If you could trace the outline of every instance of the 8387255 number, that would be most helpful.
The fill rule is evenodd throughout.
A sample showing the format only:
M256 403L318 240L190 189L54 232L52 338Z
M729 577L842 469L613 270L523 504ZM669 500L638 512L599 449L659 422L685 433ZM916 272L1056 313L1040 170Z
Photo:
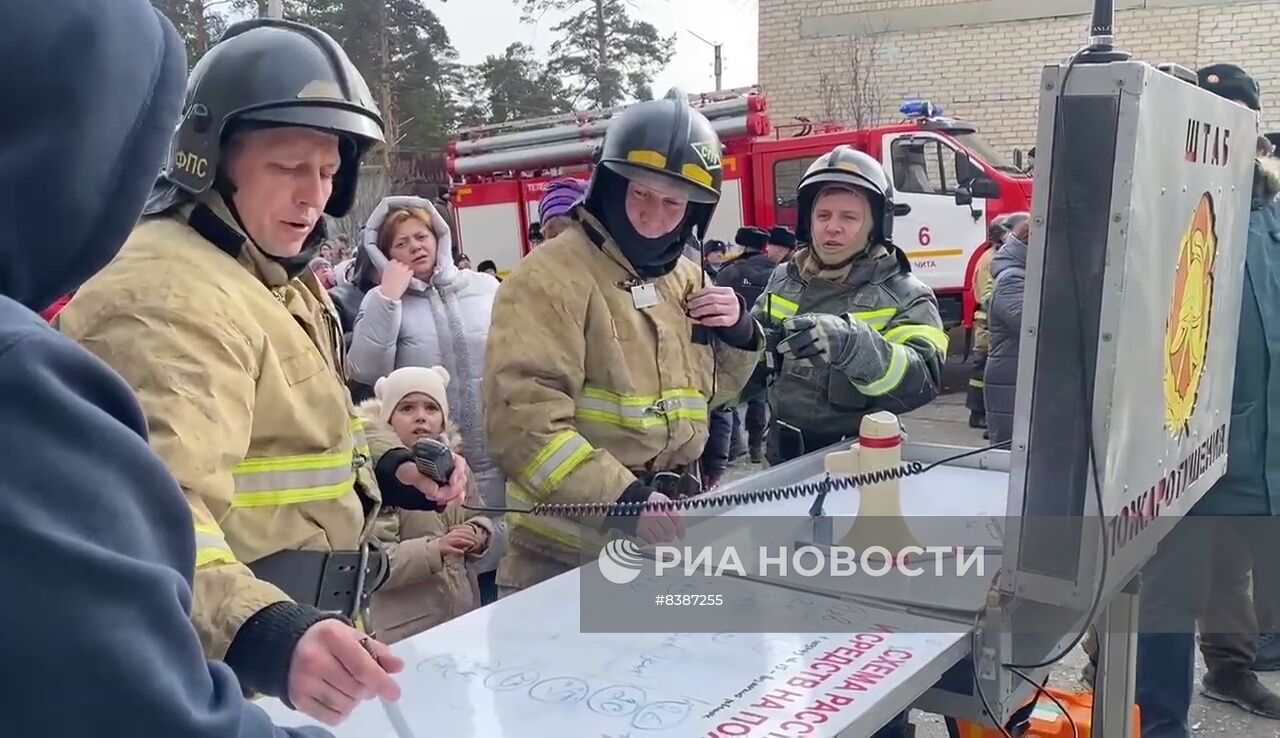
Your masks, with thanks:
M655 596L655 604L662 606L723 606L723 595L683 594L664 594Z

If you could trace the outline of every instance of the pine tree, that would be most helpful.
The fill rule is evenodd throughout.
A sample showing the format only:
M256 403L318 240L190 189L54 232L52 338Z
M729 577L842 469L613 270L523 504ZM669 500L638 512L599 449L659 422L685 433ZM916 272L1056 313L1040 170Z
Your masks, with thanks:
M189 65L193 66L219 38L227 25L227 18L212 6L219 4L208 0L152 0L152 4L175 26L186 47Z
M522 0L526 19L532 19L534 14L549 11L573 13L552 29L560 38L552 45L550 66L561 74L571 76L577 83L577 96L599 107L609 107L629 99L652 98L650 86L653 76L669 62L675 40L674 36L663 37L652 24L632 18L623 6L623 0Z
M446 140L458 116L457 92L462 85L461 69L447 32L436 15L417 0L298 0L299 11L297 19L319 27L335 38L365 77L378 102L387 125L387 140L391 151L401 149L422 150L439 148Z
M468 70L470 77L468 84L474 92L465 116L470 124L503 122L567 112L570 106L564 86L559 76L537 60L531 47L521 43L513 43L500 55L489 55L484 61Z

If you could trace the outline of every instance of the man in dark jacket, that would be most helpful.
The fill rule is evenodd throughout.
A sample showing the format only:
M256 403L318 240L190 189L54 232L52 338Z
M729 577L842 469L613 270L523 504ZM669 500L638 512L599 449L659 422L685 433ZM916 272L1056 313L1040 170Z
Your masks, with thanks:
M709 410L708 439L700 462L702 482L705 490L717 487L730 461L746 452L738 448L741 431L740 414L736 407L727 406ZM704 269L718 286L732 286L723 281L720 276L724 270L733 267L737 260L727 261L727 243L716 239L708 239L703 243ZM752 301L745 301L745 305L752 305ZM739 229L740 234L747 229Z
M247 703L229 667L206 661L190 618L196 543L190 510L177 484L147 444L147 426L133 392L110 368L50 328L35 313L74 289L113 258L133 227L165 157L181 108L186 66L181 41L171 25L144 0L111 0L109 13L95 0L6 0L0 8L0 152L0 222L0 367L0 469L0 589L18 599L0 610L0 630L7 634L0 675L6 691L2 734L16 736L187 736L193 738L257 738L329 734L313 729L287 731L273 726L264 711Z
M734 241L743 247L743 253L723 268L716 277L716 285L733 288L744 300L746 305L754 305L767 285L776 264L765 252L770 240L770 234L756 227L744 227L737 231ZM764 394L758 394L734 412L735 421L731 440L736 441L741 437L741 426L745 426L747 446L752 463L761 463L764 459L764 439L768 421L768 402ZM731 446L730 454L736 458L734 450ZM745 422L738 422L745 414Z
M737 258L725 265L716 276L716 284L734 289L749 305L753 305L763 291L776 264L764 252L769 240L769 234L761 229L753 227L744 227L737 230L735 241L744 250Z
M775 226L770 231L765 253L774 264L779 264L789 259L797 246L797 240L795 234L788 228L784 226Z
M1280 180L1274 161L1259 159L1255 166L1238 337L1226 473L1160 544L1154 557L1143 567L1137 662L1137 701L1141 709L1143 738L1189 738L1188 711L1192 697L1197 619L1208 671L1202 684L1205 696L1233 703L1256 714L1280 720L1280 697L1264 687L1249 667L1258 650L1258 625L1246 594L1252 567L1254 593L1262 605L1273 603L1280 586L1275 559L1275 516L1280 515L1280 440L1271 436L1280 432L1280 376L1280 344L1273 339L1280 329ZM1216 64L1199 70L1200 87L1260 111L1260 86L1242 70L1231 64ZM1277 623L1262 623L1262 629L1274 631Z
M708 239L703 242L702 248L703 260L703 266L706 272L714 278L725 264L728 259L728 248L726 242L716 239Z

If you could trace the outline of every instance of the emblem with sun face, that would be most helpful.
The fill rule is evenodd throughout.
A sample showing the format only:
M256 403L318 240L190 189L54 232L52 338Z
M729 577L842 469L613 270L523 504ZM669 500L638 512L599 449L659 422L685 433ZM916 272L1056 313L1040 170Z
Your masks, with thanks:
M1175 437L1186 433L1195 408L1206 359L1212 302L1213 278L1217 245L1215 212L1212 196L1206 192L1201 197L1180 245L1173 294L1166 329L1164 371L1165 425Z

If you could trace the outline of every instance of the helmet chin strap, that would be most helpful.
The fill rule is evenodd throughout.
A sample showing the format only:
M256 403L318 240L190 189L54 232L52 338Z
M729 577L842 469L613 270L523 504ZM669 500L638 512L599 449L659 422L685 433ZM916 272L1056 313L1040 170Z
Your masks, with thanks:
M235 220L240 230L249 240L254 240L263 256L280 265L291 280L303 273L317 254L327 232L323 218L319 219L315 227L308 236L299 254L289 257L277 257L261 247L253 237L239 214L234 198L236 188L220 167L216 174L212 187L222 198L228 211Z

